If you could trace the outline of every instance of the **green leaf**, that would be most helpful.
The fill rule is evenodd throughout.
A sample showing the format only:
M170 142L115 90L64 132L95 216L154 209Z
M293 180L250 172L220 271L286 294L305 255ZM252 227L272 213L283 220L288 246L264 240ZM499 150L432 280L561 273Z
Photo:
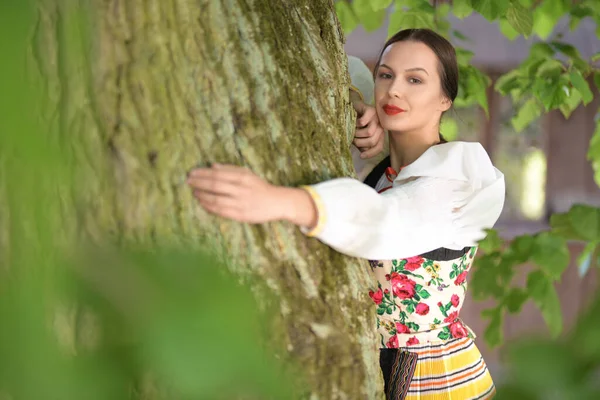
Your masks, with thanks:
M536 305L540 310L545 321L550 330L551 334L555 337L562 331L562 317L560 303L558 296L552 282L544 272L538 270L529 274L527 280L527 288L531 297Z
M577 259L578 269L580 277L584 277L587 273L592 265L595 266L596 262L595 258L596 258L598 246L598 242L590 242L586 244L584 250L580 254Z
M416 28L426 28L435 29L435 25L433 15L422 11L406 11L398 8L391 14L388 29L388 37L403 29Z
M597 114L596 119L596 128L594 133L590 142L590 148L589 146L587 157L591 162L594 172L594 178L597 185L600 186L600 119Z
M516 116L512 118L511 123L516 132L520 132L529 125L541 115L542 110L538 102L535 98L530 98L519 110Z
M587 241L600 241L600 210L599 208L587 205L581 205L579 204L572 207L567 214L569 217L572 226L577 235Z
M515 261L519 263L523 263L529 260L530 256L535 245L535 238L530 235L522 235L517 237L512 241L510 246L511 254Z
M369 2L372 9L375 11L383 10L388 8L391 4L393 0L370 0Z
M532 251L531 258L548 276L554 279L559 279L561 275L568 266L570 258L568 247L564 238L549 232L543 232L535 236L535 244Z
M560 107L567 99L571 92L569 79L564 74L555 79L544 79L540 78L536 79L532 89L535 95L542 103L547 111Z
M553 41L550 45L563 54L567 56L571 59L573 65L578 69L583 72L589 71L590 67L588 63L584 60L577 49L572 45L557 41Z
M512 41L517 38L520 34L511 24L506 18L500 18L498 22L501 33L510 40Z
M458 30L453 30L452 33L457 39L467 42L471 40L461 32ZM458 52L458 49L457 50Z
M425 290L423 290L418 292L419 296L423 299L426 299L430 297L430 293L427 291Z
M507 294L504 300L504 304L506 305L507 310L511 313L518 313L521 309L525 302L529 299L529 295L526 291L521 288L517 288L515 287L510 290Z
M600 91L600 72L596 71L593 76L594 82L598 90Z
M487 88L490 84L491 81L488 76L483 73L478 69L470 65L467 69L469 71L467 77L463 76L461 79L467 79L467 89L469 94L474 97L477 102L485 111L487 116L489 117L489 112L487 94Z
M567 98L559 108L562 113L567 120L579 105L581 103L582 99L580 92L576 90L572 90L570 94Z
M421 11L432 14L436 11L436 8L427 0L400 0L399 3L403 2L407 4L411 10L412 11Z
M384 306L379 306L377 310L377 314L380 315L384 315L386 311L386 307Z
M570 15L569 27L572 32L576 29L583 18L589 17L593 16L594 12L589 8L585 5L579 4L571 4Z
M336 13L341 25L344 32L347 35L353 31L357 26L359 22L353 11L348 3L344 1L339 1L335 3L335 7Z
M503 312L502 307L499 306L495 308L482 311L482 316L491 319L484 333L484 338L487 344L492 348L502 343L503 339L503 328L502 330L504 313Z
M551 77L555 78L559 76L564 70L563 64L559 61L555 59L548 59L541 64L538 68L536 74L539 77Z
M509 5L509 1L487 0L470 0L470 3L473 9L478 12L483 16L490 21L496 20L499 16L505 15L508 9Z
M533 32L537 34L540 38L545 39L551 34L560 18L566 13L568 12L569 4L563 0L545 0L533 11Z
M521 86L521 73L518 69L514 69L498 78L495 85L495 89L503 95L507 95L509 92L518 87Z
M530 56L536 59L540 59L544 60L549 57L553 57L556 51L553 47L548 44L544 42L539 42L532 45L530 49Z
M576 230L573 226L571 216L567 213L556 213L550 216L550 224L552 228L552 233L556 235L561 237L566 240L586 240L578 234Z
M486 231L487 234L485 238L479 242L479 249L485 253L491 253L500 250L504 242L499 236L497 230L490 229Z
M374 10L371 4L371 0L354 0L352 3L352 8L359 21L363 26L367 32L373 31L379 28L383 23L386 13L386 9Z
M462 19L467 17L472 14L473 10L473 9L470 4L470 0L453 0L452 3L452 12L457 18Z
M464 65L469 65L474 54L472 51L461 48L456 48L457 60L459 64Z
M530 35L532 31L533 21L532 15L530 11L524 7L518 2L513 0L511 1L506 14L507 20L516 31L526 36L526 37Z
M590 88L588 82L584 78L580 72L574 69L570 74L571 81L573 85L581 95L584 105L588 104L592 101L594 96Z
M452 141L457 139L458 135L458 125L454 119L446 116L442 120L442 122L440 127L440 131L444 137L448 141Z
M435 9L434 7L434 11L438 20L438 23L442 21L439 20L443 20L447 19L447 17L450 11L450 5L446 3L442 3L444 4L439 4Z
M596 61L600 60L600 52L599 52L595 54L591 57L591 61L593 62L597 62Z

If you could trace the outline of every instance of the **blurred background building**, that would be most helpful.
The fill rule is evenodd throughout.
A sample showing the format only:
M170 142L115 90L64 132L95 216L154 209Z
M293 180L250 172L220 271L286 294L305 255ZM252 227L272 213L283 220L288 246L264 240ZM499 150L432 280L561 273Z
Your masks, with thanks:
M600 205L600 189L594 181L592 168L586 157L590 140L595 129L595 120L600 102L598 91L590 78L595 100L586 106L581 106L567 119L557 110L544 116L519 134L513 129L510 122L516 111L510 98L502 96L490 87L488 95L490 113L489 120L480 107L455 110L453 117L459 125L456 140L475 141L482 143L496 166L505 174L507 195L505 207L497 227L501 235L508 240L520 234L538 232L547 228L551 213L567 211L574 203ZM473 64L487 73L494 81L503 74L518 66L528 55L530 45L541 39L534 36L528 39L521 37L511 41L502 34L495 23L491 23L476 13L462 20L451 18L452 27L467 36L469 40L453 43L474 53ZM579 312L590 299L595 287L595 271L591 271L585 278L580 278L576 258L583 248L580 244L570 243L572 261L563 279L557 286L561 302L566 331L572 325ZM387 22L377 31L367 32L360 26L348 35L345 48L348 54L359 57L372 69L387 37ZM576 32L569 32L569 20L560 21L553 34L577 48L585 60L594 54L600 52L600 41L595 32L596 27L592 19L583 19ZM548 335L540 312L529 302L519 315L507 317L505 336L507 340L528 335ZM482 337L487 322L481 319L480 312L490 305L468 300L460 316ZM478 344L496 380L502 378L502 348L490 350L480 338ZM520 278L524 284L529 267L523 266Z

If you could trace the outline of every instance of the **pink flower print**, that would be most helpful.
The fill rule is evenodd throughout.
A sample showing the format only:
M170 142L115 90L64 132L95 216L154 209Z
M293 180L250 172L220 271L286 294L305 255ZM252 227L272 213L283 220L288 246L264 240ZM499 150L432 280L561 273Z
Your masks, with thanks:
M420 344L419 340L415 337L417 336L414 336L408 340L406 344L408 345L406 346L411 346L413 345Z
M386 345L387 348L398 348L399 346L399 344L398 339L396 335L392 336L392 338L391 336Z
M465 282L467 274L467 271L463 271L463 272L459 274L456 278L454 282L454 284L458 286L459 285L463 284Z
M449 328L452 336L454 338L461 338L466 337L468 336L468 332L467 330L462 323L458 322L455 322L451 324Z
M401 334L410 333L408 326L398 322L396 322L396 329L398 334Z
M456 311L454 311L448 315L444 320L444 322L448 323L452 323L456 321L458 317L458 312Z
M416 282L410 279L405 275L400 274L393 272L390 276L393 294L401 299L408 299L412 298L415 294L415 290Z
M454 293L451 297L451 302L454 307L458 307L458 306L460 302L459 296L455 294Z
M428 314L429 310L429 306L427 304L423 303L418 303L415 310L416 310L416 313L423 316Z
M369 295L372 299L377 305L381 304L383 297L383 293L380 287L377 291L378 292L370 291L369 290Z
M406 259L407 263L403 268L409 271L414 271L419 268L420 268L424 261L425 260L421 257L417 256L415 257L411 257Z

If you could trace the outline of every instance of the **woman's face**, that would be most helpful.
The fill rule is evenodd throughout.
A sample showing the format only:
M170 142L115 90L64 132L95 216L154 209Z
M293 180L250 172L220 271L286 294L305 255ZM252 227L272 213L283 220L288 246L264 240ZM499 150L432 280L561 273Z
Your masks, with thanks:
M424 43L412 41L395 42L384 50L375 79L375 100L378 117L383 128L390 131L408 132L431 128L437 130L442 113L450 108L452 102L444 96L438 71L438 59L434 52Z

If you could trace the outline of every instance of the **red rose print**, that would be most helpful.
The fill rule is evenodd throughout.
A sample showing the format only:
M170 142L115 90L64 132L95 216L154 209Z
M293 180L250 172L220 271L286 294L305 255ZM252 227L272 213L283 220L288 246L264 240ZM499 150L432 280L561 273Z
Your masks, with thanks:
M418 339L414 336L408 340L406 344L409 346L415 345L420 343Z
M400 274L393 272L390 276L391 283L392 287L392 291L395 296L403 299L407 299L412 298L415 294L415 288L416 282L410 279L405 275Z
M437 305L438 307L442 307L444 305L440 302L438 302Z
M454 282L455 285L460 285L465 282L467 274L467 271L463 271L463 272L459 274L456 278Z
M372 299L377 305L381 304L383 297L383 293L380 287L377 292L369 291L369 295Z
M416 313L423 316L428 314L429 310L429 306L427 304L423 303L418 303L416 307Z
M410 332L409 328L405 325L401 323L397 322L396 323L396 329L398 334L405 333L410 333Z
M385 294L389 294L389 289L386 288L384 291Z
M468 332L461 322L455 322L451 324L449 328L452 336L454 338L461 338L466 337L468 336Z
M387 348L398 348L399 346L399 344L397 336L393 335L395 336L390 337L390 338L386 345Z
M403 268L409 271L413 271L419 268L420 268L424 261L425 260L421 257L417 256L415 257L411 257L406 259L407 263Z
M458 313L459 312L455 311L451 313L444 319L444 322L449 323L453 323L458 317Z
M458 307L459 303L460 303L460 299L459 299L458 295L454 294L451 297L451 302L454 307Z

